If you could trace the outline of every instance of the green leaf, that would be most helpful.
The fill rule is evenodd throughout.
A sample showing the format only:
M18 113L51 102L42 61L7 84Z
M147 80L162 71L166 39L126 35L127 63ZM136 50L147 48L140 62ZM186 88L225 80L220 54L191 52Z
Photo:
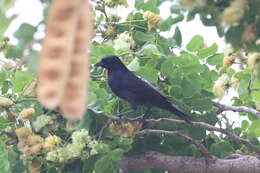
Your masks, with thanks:
M232 148L230 143L228 142L222 142L218 143L214 143L211 145L209 150L211 154L212 154L218 157L222 158L227 156L231 154L232 152Z
M14 76L11 80L11 82L13 85L13 91L18 93L23 91L23 88L29 83L33 80L33 76L28 72L24 71L16 71Z
M135 8L139 10L143 9L144 5L145 5L144 0L135 0Z
M158 1L156 0L148 0L145 4L142 9L145 11L149 11L148 10L157 14L159 14L160 10L159 12L158 5Z
M2 116L0 116L0 129L5 129L9 124L8 125L9 121L7 119Z
M257 119L256 121L255 119L251 125L248 130L250 134L251 133L252 133L256 135L256 137L258 137L259 139L260 135L260 119Z
M8 151L2 143L0 145L0 154L1 152L0 157L1 162L0 163L0 167L1 173L11 173L10 162L9 164L8 155Z
M182 42L182 37L181 32L179 28L180 27L176 27L175 32L173 37L176 42L177 47L178 46L181 46Z
M260 102L260 92L258 91L253 91L251 94L252 98L254 102Z
M182 15L180 15L174 18L171 17L171 16L167 18L167 19L162 22L159 28L161 31L165 31L169 30L172 26L172 25L182 21L184 18L184 16Z
M170 9L171 13L178 14L182 13L181 12L181 8L178 4L178 6L176 5L172 5Z
M106 45L93 45L91 48L91 63L95 63L105 56L114 55L115 55L115 49L114 51L113 47Z
M156 83L158 79L158 71L155 69L147 67L143 67L136 73L139 75L146 80L147 80L152 83Z
M158 50L158 49L156 45L152 44L147 44L145 45L144 45L142 49L139 51L141 52L148 57L159 58L164 55Z
M6 80L8 76L6 72L0 72L0 84L2 87L2 83Z
M97 162L95 164L95 169L96 173L117 173L117 170L115 166L113 161L111 160L109 155L106 155L97 160Z
M171 76L171 75L173 72L173 65L171 59L167 59L167 60L163 62L161 66L161 70L162 74L167 76Z
M146 33L139 31L135 31L133 37L134 40L138 43L142 44L147 42L152 41L155 39L154 34L150 33Z
M212 65L216 65L219 69L219 67L222 67L223 62L224 54L217 54L213 55L208 58L207 59L208 64Z
M185 77L182 82L182 86L181 84L183 91L184 98L185 97L192 97L195 93L199 93L201 89L201 84L195 79L191 76L189 77Z
M139 59L138 58L134 58L131 62L131 63L127 65L127 68L131 71L138 71L140 68Z
M109 153L109 154L111 157L113 161L118 161L122 158L124 151L123 149L119 148L118 148L114 150Z
M37 28L27 23L22 23L24 24L20 25L19 29L14 33L14 36L18 39L19 43L19 44L23 45L23 48L27 44L33 40L33 36L34 34L37 30Z
M198 51L197 55L201 58L207 57L216 53L218 48L218 47L215 42L214 44L207 48L202 49Z
M247 130L247 129L249 126L249 122L247 120L243 120L241 126L242 130Z
M12 46L9 46L5 54L5 58L15 59L17 58L21 58L21 57L23 54L23 49L17 45L16 46L10 45Z
M194 52L197 51L203 46L204 42L203 37L202 37L199 35L195 35L187 45L186 47L188 51Z

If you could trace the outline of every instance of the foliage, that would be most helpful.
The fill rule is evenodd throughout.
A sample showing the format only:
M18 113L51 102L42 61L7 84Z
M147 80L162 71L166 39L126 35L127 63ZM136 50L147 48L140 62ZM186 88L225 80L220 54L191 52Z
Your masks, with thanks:
M220 20L224 10L230 6L230 1L219 0L213 1L191 1L199 4L186 4L184 0L173 1L171 8L172 15L162 21L159 15L160 11L159 6L165 1L153 0L135 0L135 9L124 18L117 14L107 14L108 9L115 8L119 5L127 5L125 0L99 0L93 2L94 23L96 34L93 40L90 60L93 65L104 56L115 54L120 56L129 69L161 90L168 98L191 116L193 120L221 126L241 137L248 140L259 148L260 126L260 120L248 113L239 113L239 116L249 118L242 121L241 126L236 127L226 116L232 116L233 113L216 115L217 108L213 106L212 100L225 96L231 91L238 94L231 98L235 106L246 106L260 110L260 77L259 62L256 57L254 66L247 66L247 56L242 52L243 56L239 54L242 47L246 53L260 50L256 40L260 35L259 29L253 32L256 39L249 42L242 37L248 25L252 24L259 28L259 3L255 0L249 1L240 20L233 24L223 26ZM36 33L41 32L41 28L46 19L46 14L36 27L27 23L22 23L13 36L17 41L16 45L3 36L16 15L7 17L6 12L12 6L13 0L5 0L0 2L0 45L2 68L0 75L1 96L0 101L1 114L0 121L1 138L1 161L0 165L2 172L14 172L21 173L29 169L35 158L41 162L40 170L47 173L64 172L90 173L117 172L118 162L122 157L141 153L147 150L157 151L171 155L202 156L195 146L177 137L159 135L135 136L124 138L108 128L104 129L102 136L98 137L100 131L107 121L106 115L115 115L130 108L129 105L114 95L109 88L106 81L106 73L103 69L91 68L91 79L89 90L88 112L80 122L71 122L63 119L58 110L50 111L45 109L38 103L35 93L36 81L36 67L38 51L34 46L41 42L41 38L34 37ZM225 136L216 134L212 132L208 133L205 129L191 126L174 125L167 123L161 123L153 126L143 126L143 128L178 131L204 144L211 154L222 158L234 153L253 154L242 145L231 141ZM224 36L227 42L231 43L238 58L232 59L219 52L216 44L206 46L203 37L199 35L194 36L187 45L182 45L182 34L177 22L193 20L197 13L205 26L215 26L220 36ZM169 113L155 108L148 110L140 107L137 112L127 115L131 117L145 115L155 119L163 117L172 118L178 118ZM36 113L23 120L19 115L24 110L32 107ZM30 124L32 129L23 133L27 134L26 140L18 135L17 129L22 129ZM54 135L60 138L61 142L48 143L47 148L45 147L50 135ZM47 0L41 0L45 15L51 3ZM172 26L176 26L174 32L166 37L160 33L171 30ZM75 134L85 132L80 138L80 142L75 142ZM32 151L36 146L35 141L36 137L38 148ZM223 61L228 61L227 65L223 66ZM14 131L19 139L19 144L16 139ZM140 172L153 172L152 169ZM238 63L241 68L236 67ZM126 125L132 128L131 124Z

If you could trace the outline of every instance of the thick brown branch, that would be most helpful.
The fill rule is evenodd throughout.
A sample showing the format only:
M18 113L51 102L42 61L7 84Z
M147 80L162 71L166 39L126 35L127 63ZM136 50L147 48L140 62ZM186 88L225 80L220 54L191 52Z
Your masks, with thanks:
M179 137L190 143L195 145L201 153L205 155L205 156L210 158L214 158L214 156L212 156L204 146L195 140L194 141L191 137L187 136L184 135L177 131L173 131L157 130L149 129L145 129L141 131L136 135L154 134L159 135L165 134L166 135L171 135Z
M243 144L244 145L251 151L256 152L259 156L260 154L260 149L259 149L255 146L249 142L247 140L243 139L227 130L213 126L209 124L202 122L192 122L192 125L198 127L200 127L206 129L210 131L216 131L226 135L232 140ZM154 119L149 119L145 120L145 122L150 123L155 123L166 122L178 124L188 124L183 120L178 120L165 118L161 118L156 120Z
M175 173L181 172L184 173L243 173L260 173L260 162L259 158L251 156L245 156L239 155L239 157L235 157L231 159L227 159L203 158L190 157L180 156L172 156L166 155L156 152L149 151L143 154L124 158L120 161L120 168L121 172L126 173L132 171L147 169L157 169L168 170L168 172Z
M221 111L221 112L226 111L242 112L250 113L254 115L259 118L260 118L260 112L252 108L244 106L230 106L222 104L218 102L214 102L214 101L212 102L214 106L218 107Z

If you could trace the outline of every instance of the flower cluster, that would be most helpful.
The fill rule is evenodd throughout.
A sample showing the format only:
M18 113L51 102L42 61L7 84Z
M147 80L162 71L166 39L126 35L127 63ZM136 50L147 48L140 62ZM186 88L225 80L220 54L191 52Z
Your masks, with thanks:
M44 115L44 114L37 117L37 118L33 123L33 127L36 132L38 132L44 127L49 124L53 124L53 121L50 116Z
M239 79L234 76L231 77L231 78L226 74L222 74L222 76L217 79L214 84L213 88L213 92L217 97L222 98L225 94L226 91L231 87L235 89L238 89L240 85L240 83Z
M128 51L131 47L132 46L134 45L134 41L133 39L128 32L123 32L125 33L122 33L119 35L118 36L114 41L114 49L119 52L121 52Z
M72 143L67 144L62 147L59 147L47 153L46 159L54 162L58 162L63 163L69 160L70 160L83 157L87 157L90 155L94 155L98 153L97 150L98 142L92 139L91 138L89 135L87 130L83 129L73 132L72 137L71 135ZM85 149L86 147L90 149L90 150L88 153Z
M19 117L21 120L28 120L34 116L35 116L35 110L32 108L26 108L28 109L24 109L20 112Z
M148 28L149 30L155 28L157 28L162 20L161 16L158 15L150 11L146 11L143 15L143 18L148 21Z
M34 156L42 153L43 150L44 140L42 137L33 133L30 127L21 127L23 128L19 128L15 131L19 141L18 145L18 149L23 153L26 155L30 155Z
M229 56L225 56L223 59L223 67L226 68L230 67L234 62L236 58L236 56L235 55L231 55Z

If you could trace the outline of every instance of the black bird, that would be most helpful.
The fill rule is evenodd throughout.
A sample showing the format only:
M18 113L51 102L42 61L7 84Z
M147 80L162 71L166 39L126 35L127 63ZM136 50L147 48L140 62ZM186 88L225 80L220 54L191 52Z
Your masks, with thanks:
M136 111L138 106L157 107L168 111L173 113L178 116L182 119L190 123L191 118L177 107L177 106L169 102L167 98L162 95L158 90L148 83L135 75L131 72L126 67L117 56L106 56L99 62L94 65L99 66L104 68L108 70L108 83L112 91L119 97L129 102L131 106L131 110L121 113L118 116L120 117L126 114Z

